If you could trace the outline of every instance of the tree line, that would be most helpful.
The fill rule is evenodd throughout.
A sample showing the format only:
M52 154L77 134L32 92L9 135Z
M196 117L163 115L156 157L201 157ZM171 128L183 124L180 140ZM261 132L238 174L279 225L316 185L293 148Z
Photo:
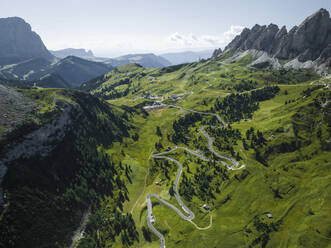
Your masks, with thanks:
M249 93L244 93L240 94L234 93L222 99L217 99L214 105L211 109L211 113L216 111L220 113L224 117L227 122L234 122L239 121L243 119L251 119L254 112L259 109L259 102L262 101L268 100L272 98L279 92L280 88L277 86L268 86L261 89L255 90Z

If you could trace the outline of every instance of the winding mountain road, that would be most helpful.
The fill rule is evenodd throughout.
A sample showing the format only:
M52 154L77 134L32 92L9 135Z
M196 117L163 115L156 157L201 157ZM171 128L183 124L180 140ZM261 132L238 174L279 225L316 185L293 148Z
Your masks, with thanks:
M204 228L199 227L192 221L195 216L193 212L183 203L178 192L178 185L182 172L182 167L181 163L177 160L167 156L166 155L178 149L182 149L198 157L204 161L212 161L206 157L198 151L194 151L188 148L184 147L180 147L176 146L170 150L156 154L152 154L152 157L156 159L166 159L178 165L178 170L175 182L173 186L174 194L177 201L182 208L183 212L179 209L170 203L166 201L159 196L152 193L147 195L147 224L150 230L159 237L161 243L160 247L165 248L165 239L162 233L159 232L151 223L155 221L152 215L152 203L151 198L154 197L156 198L164 204L173 209L182 219L190 222L199 230L205 230L212 226L212 216L211 218L209 226ZM208 139L208 145L209 149L214 155L220 159L224 160L228 160L233 165L228 165L226 162L217 160L216 161L221 163L225 166L230 170L235 170L239 169L244 168L244 165L238 168L239 164L236 160L230 157L219 154L214 150L212 146L213 142L213 138L204 130L206 126L200 127L200 132L204 137ZM197 111L189 109L174 105L166 105L169 107L176 108L190 112L197 113L205 115L210 115L215 116L222 125L223 126L228 126L221 118L218 114L214 113Z
M174 105L168 104L170 105L166 105L166 106L179 109L181 110L185 110L186 111L200 114L205 115L211 115L216 117L221 124L225 127L227 126L227 122L226 124L221 117L217 114L216 113L206 112L198 111L186 108L180 106Z

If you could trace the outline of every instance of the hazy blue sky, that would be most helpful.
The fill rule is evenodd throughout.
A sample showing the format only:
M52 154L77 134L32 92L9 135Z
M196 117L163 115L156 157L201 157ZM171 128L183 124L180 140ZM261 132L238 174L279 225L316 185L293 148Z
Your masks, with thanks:
M223 47L244 27L252 27L255 23L264 24L274 23L280 25L285 25L289 28L300 23L306 17L322 7L331 10L331 0L232 0L228 1L222 0L25 0L1 0L0 11L0 17L17 16L24 18L41 37L48 49L58 49L71 47L92 49L97 56L112 56L132 52L154 52L159 53L164 51L189 50L217 47Z

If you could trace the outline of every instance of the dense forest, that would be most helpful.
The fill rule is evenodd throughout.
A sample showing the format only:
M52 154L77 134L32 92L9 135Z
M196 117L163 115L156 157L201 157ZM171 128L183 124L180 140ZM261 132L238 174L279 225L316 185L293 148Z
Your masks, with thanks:
M226 122L234 122L239 121L243 119L251 119L254 112L259 109L259 102L262 101L268 100L272 98L279 92L280 88L277 86L267 86L263 88L251 91L250 93L246 93L238 94L234 93L222 99L217 99L214 105L211 110L212 113L216 111L220 113L224 117Z
M115 216L112 225L117 227L115 232L106 239L110 241L114 240L116 236L123 236L123 244L130 243L137 239L129 240L125 237L128 233L130 237L136 237L135 225L129 215L125 216L121 214L123 202L128 200L128 193L125 184L127 180L126 169L119 164L114 164L105 152L104 148L110 147L114 141L120 141L127 136L131 127L117 110L97 98L84 93L83 92L57 92L69 98L79 106L73 109L72 116L76 117L62 140L55 144L53 150L46 156L38 155L28 158L12 161L8 167L8 171L4 179L3 186L5 190L6 204L1 216L0 229L0 247L62 247L71 243L71 234L85 211L91 212L91 222L89 231L93 228L95 218L100 218L100 210L108 199L116 203L116 207L111 210ZM15 138L18 132L16 128L8 137ZM25 131L30 129L22 125L19 130ZM36 97L47 97L37 94L32 94ZM10 141L15 145L15 140ZM101 243L98 247L104 247Z

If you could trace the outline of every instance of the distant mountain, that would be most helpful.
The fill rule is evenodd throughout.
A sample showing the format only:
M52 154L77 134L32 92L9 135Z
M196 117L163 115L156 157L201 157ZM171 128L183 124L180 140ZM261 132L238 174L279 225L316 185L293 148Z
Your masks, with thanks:
M103 63L86 60L74 56L70 56L61 60L55 64L51 66L50 72L56 73L69 83L74 86L80 86L84 82L88 81L91 79L110 71L112 67Z
M109 71L111 67L105 64L82 59L74 56L66 56L74 54L83 57L94 57L92 52L81 49L66 49L54 52L59 57L66 57L58 61L46 48L38 34L31 30L31 26L22 19L18 17L11 17L7 18L0 18L0 77L11 80L26 80L28 86L30 82L35 81L42 87L69 87L69 85L74 87L79 86L84 82L96 77Z
M0 77L0 85L11 86L9 87L25 88L29 89L35 86L43 88L72 88L72 85L71 85L67 82L60 76L54 73L50 73L43 76L36 80L31 81L21 80L5 79Z
M84 91L90 91L95 90L100 91L101 88L103 88L105 93L109 88L113 88L117 86L122 86L127 84L131 84L133 80L130 80L138 74L142 72L145 69L140 65L135 63L131 63L116 67L116 68L108 73L92 79L85 83L81 85L80 89ZM122 92L121 89L115 89L112 93L107 96L107 99L115 98L119 96L123 96L129 93L126 89ZM95 94L99 97L103 97L103 92Z
M48 73L45 71L47 71L52 63L49 61L43 58L32 58L22 62L15 64L5 66L1 68L0 69L0 76L7 79L24 80L31 80L36 79Z
M324 63L329 66L331 65L331 19L328 11L324 9L321 9L304 20L299 26L295 26L288 32L284 25L280 30L277 25L271 24L268 26L261 26L257 24L251 29L245 28L240 35L236 36L225 48L224 52L233 51L246 51L252 49L265 52L275 58L283 60L291 60L295 59L299 62L314 61L318 63Z
M26 88L30 88L32 85L33 87L32 83L21 80L11 80L5 79L0 77L0 85L10 86L11 87Z
M55 56L59 58L64 58L68 56L74 56L84 58L93 58L94 56L93 52L90 50L86 50L82 48L80 49L70 48L66 48L68 49L65 49L54 51L51 50L50 52Z
M54 56L48 51L38 34L37 34L31 30L31 26L22 19L18 17L11 17L7 18L0 18L0 66L3 65L17 63L26 60L34 58L42 58L49 61L53 60Z
M172 65L194 62L198 61L201 59L207 59L211 57L213 52L213 50L206 50L197 52L190 51L180 52L170 53L160 54L160 56L171 62Z
M80 58L73 56L69 56L55 63L52 63L42 58L38 58L32 59L16 64L0 68L0 76L7 79L24 80L30 81L39 80L44 76L50 74L56 74L62 78L67 83L74 87L79 86L84 82L89 81L89 80L107 72L112 69L112 67L103 63L90 61ZM61 83L60 85L66 85ZM56 81L54 84L57 85Z
M71 85L67 82L60 76L59 75L54 73L50 73L33 82L33 85L36 86L44 88L71 88Z
M146 68L159 68L164 67L172 65L171 64L168 60L160 56L158 56L152 53L148 53L150 54L130 54L115 58L108 59L104 61L104 62L113 66L113 67L117 67L126 64L132 63L136 63Z

